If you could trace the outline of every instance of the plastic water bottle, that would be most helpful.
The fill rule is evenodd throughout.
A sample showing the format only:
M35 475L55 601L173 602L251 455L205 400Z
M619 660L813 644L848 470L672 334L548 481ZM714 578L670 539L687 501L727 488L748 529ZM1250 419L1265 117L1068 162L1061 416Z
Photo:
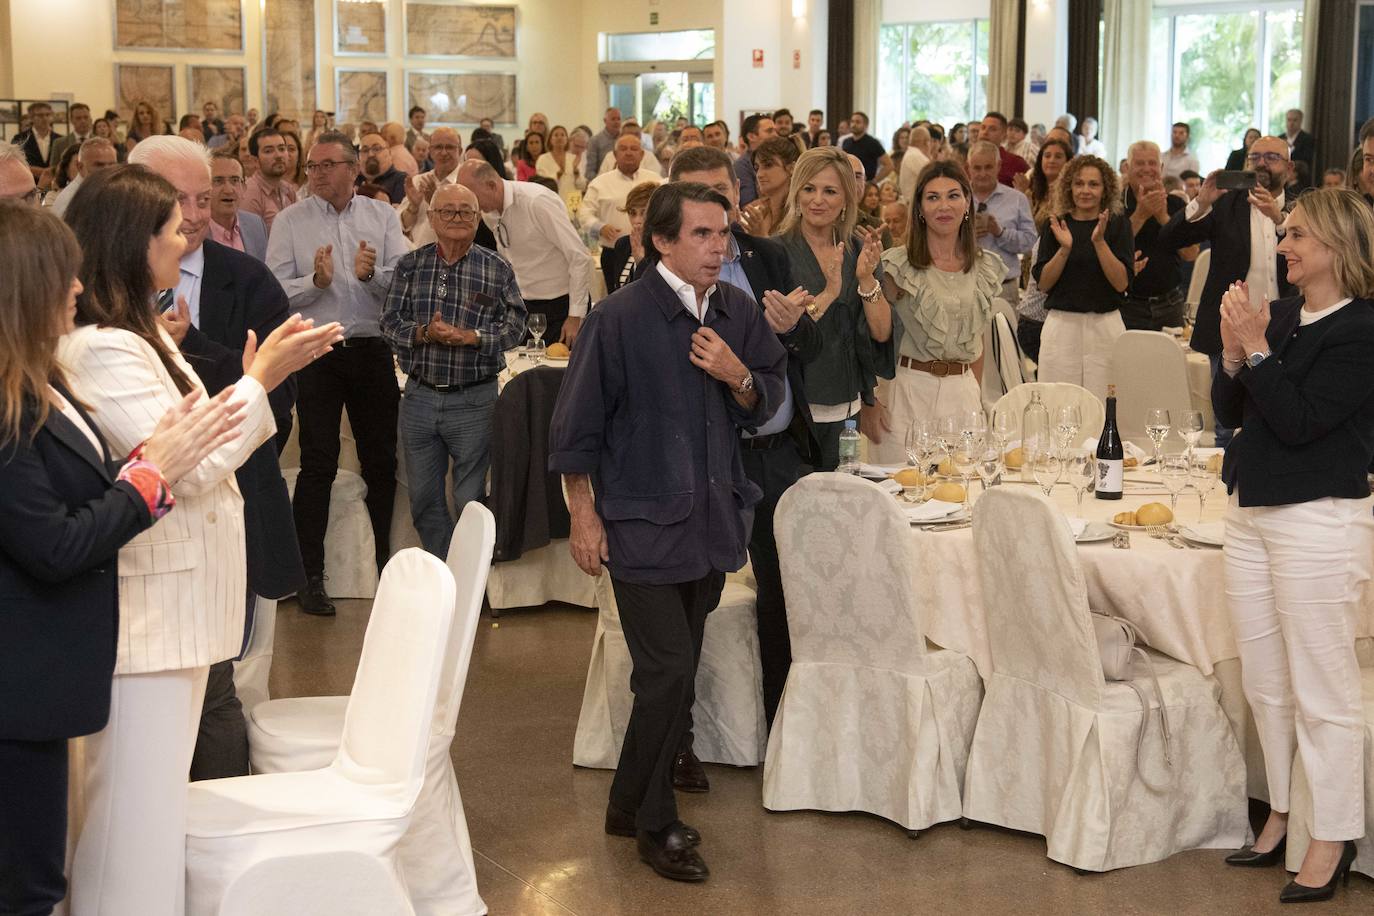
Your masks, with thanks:
M847 418L844 422L844 428L839 437L838 453L839 458L838 473L859 474L858 455L860 437L857 428L857 420Z

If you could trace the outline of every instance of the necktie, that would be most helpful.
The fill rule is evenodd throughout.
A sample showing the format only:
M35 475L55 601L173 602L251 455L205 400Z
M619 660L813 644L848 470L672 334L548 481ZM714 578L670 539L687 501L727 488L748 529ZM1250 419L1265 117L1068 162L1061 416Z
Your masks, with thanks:
M175 303L175 288L169 288L160 293L157 298L158 307L160 312L164 312L174 307Z

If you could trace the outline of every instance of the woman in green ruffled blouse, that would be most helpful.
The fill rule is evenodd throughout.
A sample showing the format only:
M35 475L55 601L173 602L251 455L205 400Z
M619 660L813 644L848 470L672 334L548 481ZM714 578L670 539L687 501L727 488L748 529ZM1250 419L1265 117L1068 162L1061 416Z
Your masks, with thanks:
M870 444L869 461L880 464L903 464L906 460L904 441L908 428L918 419L939 417L981 407L983 336L993 314L992 300L1000 293L1006 266L998 255L977 246L972 223L972 194L966 175L956 163L936 160L921 171L913 197L909 241L905 248L890 248L882 255L883 291L899 316L898 363L893 381L883 388L887 433L881 443Z

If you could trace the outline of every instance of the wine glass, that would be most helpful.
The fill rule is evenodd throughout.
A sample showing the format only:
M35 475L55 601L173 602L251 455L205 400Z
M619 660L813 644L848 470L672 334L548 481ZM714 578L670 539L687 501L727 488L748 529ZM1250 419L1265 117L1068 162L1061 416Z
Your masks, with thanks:
M955 451L952 458L956 471L961 480L964 490L964 505L967 510L971 505L970 491L972 478L978 474L979 459L977 453L967 447Z
M923 474L928 471L930 460L936 448L936 433L933 421L928 418L921 418L914 421L908 428L906 440L906 451L909 465L919 467Z
M1218 474L1211 470L1206 459L1196 460L1192 465L1192 473L1191 482L1198 495L1199 501L1199 524L1204 520L1206 500L1213 490L1218 479Z
M1080 408L1076 405L1062 405L1055 410L1055 432L1058 442L1062 449L1066 450L1076 443L1082 423Z
M1068 452L1067 459L1068 482L1075 489L1078 510L1081 514L1083 495L1096 479L1096 457L1086 449L1075 449Z
M987 436L988 426L986 417L981 409L964 410L960 415L960 434L965 450L976 456Z
M1190 460L1186 454L1180 455L1176 454L1167 456L1163 459L1160 469L1161 476L1165 487L1170 494L1171 502L1171 509L1177 514L1177 501L1179 493L1187 487L1191 472Z
M1153 408L1147 411L1145 426L1146 431L1153 445L1154 451L1153 461L1157 468L1160 464L1163 445L1169 434L1172 424L1169 411L1165 409Z
M1000 452L1005 455L1009 443L1016 433L1016 418L1013 412L1007 407L1003 407L994 411L991 427L991 431Z
M991 448L985 447L979 455L977 469L982 485L982 492L986 493L989 486L996 482L1003 470L1003 452L998 448Z
M1063 460L1049 449L1033 453L1030 459L1034 480L1042 489L1047 497L1051 495L1053 487L1059 482L1063 472Z
M1178 430L1181 436L1187 444L1188 456L1190 460L1203 432L1203 417L1200 411L1190 410L1184 412L1178 423Z
M542 338L547 328L547 319L545 313L530 312L527 317L527 327L533 339L532 345L535 364L541 363L544 349Z
M951 414L939 418L937 422L937 441L940 448L952 464L954 446L960 441L960 424L958 416Z

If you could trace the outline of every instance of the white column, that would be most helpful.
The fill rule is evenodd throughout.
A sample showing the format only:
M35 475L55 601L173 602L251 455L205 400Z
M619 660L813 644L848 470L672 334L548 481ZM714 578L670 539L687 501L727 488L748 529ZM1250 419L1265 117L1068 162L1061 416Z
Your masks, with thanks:
M1022 87L1024 116L1028 123L1043 122L1047 127L1052 125L1055 118L1064 111L1067 103L1068 11L1068 0L1028 0L1026 15L1026 37L1024 71L1024 81ZM1040 82L1045 84L1045 92L1033 92Z

